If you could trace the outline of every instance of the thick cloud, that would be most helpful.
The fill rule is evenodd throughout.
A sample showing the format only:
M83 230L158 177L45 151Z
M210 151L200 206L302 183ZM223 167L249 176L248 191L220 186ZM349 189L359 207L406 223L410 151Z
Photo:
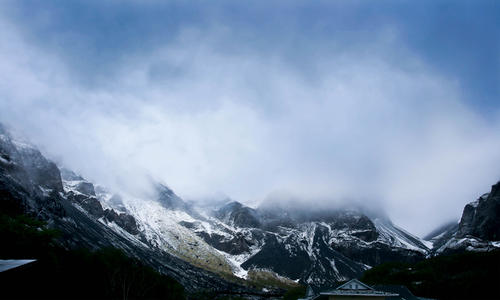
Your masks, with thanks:
M80 19L62 29L57 13L49 10L27 25L4 15L0 24L0 74L1 120L21 132L61 163L98 182L133 193L144 192L148 176L164 181L184 198L202 199L220 192L252 205L277 198L328 206L344 201L362 202L385 209L395 222L420 235L451 218L458 218L464 204L475 199L500 177L500 119L497 106L486 115L469 97L475 93L445 69L439 69L408 43L407 38L396 25L377 21L377 28L367 33L360 30L352 35L343 31L329 39L315 31L310 36L293 26L291 31L280 29L252 28L235 20L215 22L211 19L222 13L215 10L190 22L179 21L172 25L148 21L146 12L131 15L139 32L119 33L131 41L107 41L114 31L102 34ZM106 6L100 7L95 26L112 24L105 16ZM289 25L305 19L293 15L281 21ZM351 20L324 25L345 28ZM20 21L19 8L8 7ZM161 38L160 28L167 28L168 38ZM122 20L120 9L112 20ZM361 13L349 7L355 18ZM63 44L69 41L78 41L79 45Z

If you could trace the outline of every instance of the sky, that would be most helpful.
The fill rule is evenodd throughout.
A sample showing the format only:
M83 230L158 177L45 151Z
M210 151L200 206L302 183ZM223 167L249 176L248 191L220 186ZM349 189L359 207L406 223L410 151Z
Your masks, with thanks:
M184 199L204 201L225 195L252 206L277 201L325 206L354 201L384 210L395 223L420 236L449 220L458 220L465 204L476 199L500 179L500 6L498 1L249 1L15 1L0 1L0 121L39 146L51 159L113 189L142 193L151 177L165 183Z

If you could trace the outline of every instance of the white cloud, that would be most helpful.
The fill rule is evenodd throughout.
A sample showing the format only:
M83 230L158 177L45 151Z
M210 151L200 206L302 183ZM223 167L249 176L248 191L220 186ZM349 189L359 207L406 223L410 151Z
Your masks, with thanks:
M220 52L220 43L228 43L218 31L210 35L205 32L185 31L172 46L156 49L153 55L130 57L118 76L97 89L81 86L71 80L71 70L58 58L26 41L13 25L3 22L0 31L4 43L0 43L1 120L19 129L51 156L96 181L118 188L142 190L147 175L167 182L179 195L189 198L200 198L220 191L246 203L258 203L270 195L284 192L306 201L336 202L340 199L358 199L385 207L393 221L421 235L450 218L458 218L464 204L475 199L499 178L500 138L498 119L488 122L464 105L459 86L424 64L413 53L404 53L404 61L395 64L383 53L392 49L397 40L392 31L390 39L381 38L378 43L365 45L348 53L319 51L320 55L307 59L314 72L306 71L286 62L277 52L265 57L248 51L227 53Z

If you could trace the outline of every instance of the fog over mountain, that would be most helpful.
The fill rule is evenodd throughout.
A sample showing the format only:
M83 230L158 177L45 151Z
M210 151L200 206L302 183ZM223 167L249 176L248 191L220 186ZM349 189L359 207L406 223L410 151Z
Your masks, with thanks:
M133 193L149 193L149 177L165 183L184 199L202 201L222 194L252 206L275 201L289 205L327 207L350 203L363 204L384 211L396 223L414 233L423 235L447 220L458 219L465 204L478 197L500 178L500 132L498 30L495 13L485 14L476 25L470 16L497 6L487 1L471 9L465 4L450 5L442 15L437 5L424 21L437 22L442 17L461 20L431 34L416 21L424 13L399 5L386 12L384 22L371 16L370 11L354 2L340 11L336 4L298 2L284 9L279 2L268 7L261 3L248 11L238 5L221 2L203 11L180 2L167 4L110 1L100 5L99 1L50 4L4 1L0 6L0 122L35 143L51 158L92 180ZM429 34L435 43L432 49L418 45L418 39ZM325 10L316 20L306 19L307 10ZM352 22L361 15L366 22ZM283 16L276 18L276 10L284 12Z

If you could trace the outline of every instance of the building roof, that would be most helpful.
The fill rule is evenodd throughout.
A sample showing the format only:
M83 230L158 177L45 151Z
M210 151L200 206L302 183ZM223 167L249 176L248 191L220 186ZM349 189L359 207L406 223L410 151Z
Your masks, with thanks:
M399 295L397 294L380 291L370 290L372 291L367 291L345 290L331 290L333 291L329 291L320 293L320 295L326 295L331 296L335 295L340 296L340 295L345 296L361 296L380 297L396 297Z
M0 272L2 272L28 264L33 262L37 260L31 259L12 259L10 260L0 260Z
M402 285L376 285L373 287L378 290L387 292L391 293L395 293L399 294L399 298L388 298L391 299L396 299L415 300L419 300L420 298L413 295L412 293L406 286Z
M299 299L297 300L310 300L325 299L329 296L344 296L367 297L389 297L389 299L399 299L399 295L396 290L382 290L376 289L356 279L353 279L335 288L328 290L320 292L316 295L312 295L313 291L310 285L308 287L305 298ZM412 293L408 291L410 294Z
M337 287L336 290L374 290L373 288L367 285L356 279L353 279Z
M399 294L382 291L378 291L356 279L353 279L335 289L327 291L321 292L320 295L331 296L331 295L354 296L360 296L383 297L393 297Z

